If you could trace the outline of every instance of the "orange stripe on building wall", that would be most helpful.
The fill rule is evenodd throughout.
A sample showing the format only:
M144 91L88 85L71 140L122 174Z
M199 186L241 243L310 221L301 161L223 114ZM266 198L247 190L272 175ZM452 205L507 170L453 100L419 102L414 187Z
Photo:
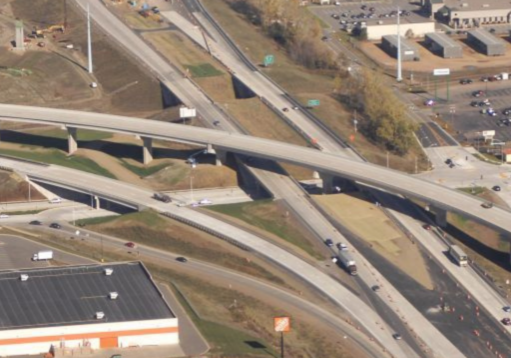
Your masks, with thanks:
M21 344L35 343L55 341L66 340L73 340L92 339L96 338L132 336L143 335L169 333L178 333L178 327L164 327L162 328L142 329L138 330L116 331L87 333L64 335L45 336L35 337L25 337L4 339L0 339L0 345Z

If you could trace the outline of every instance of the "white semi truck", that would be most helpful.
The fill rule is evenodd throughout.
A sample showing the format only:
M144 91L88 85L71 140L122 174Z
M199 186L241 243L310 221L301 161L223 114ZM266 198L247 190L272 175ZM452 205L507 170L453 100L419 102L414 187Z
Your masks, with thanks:
M355 260L353 258L350 253L346 250L340 249L338 252L339 261L344 267L351 275L357 275L357 268Z
M49 260L53 259L53 251L49 250L45 250L43 251L39 251L39 252L34 254L32 258L33 261L36 261Z

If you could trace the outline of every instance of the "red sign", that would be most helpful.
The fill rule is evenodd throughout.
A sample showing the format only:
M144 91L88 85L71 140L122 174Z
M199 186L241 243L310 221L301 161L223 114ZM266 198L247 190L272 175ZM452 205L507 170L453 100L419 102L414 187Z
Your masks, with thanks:
M275 317L274 320L274 328L276 332L289 332L290 330L290 317Z

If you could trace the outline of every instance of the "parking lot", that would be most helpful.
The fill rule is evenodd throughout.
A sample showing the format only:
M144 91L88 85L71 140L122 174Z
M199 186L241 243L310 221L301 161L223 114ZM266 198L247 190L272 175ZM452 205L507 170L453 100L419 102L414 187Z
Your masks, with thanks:
M320 6L310 7L311 11L331 26L333 30L343 29L347 26L351 26L355 24L369 19L390 18L396 18L397 6L399 6L402 13L403 18L416 15L414 13L420 11L420 6L401 1L397 1L393 4L389 3L373 3L369 2L364 4L356 3L343 3L338 6Z

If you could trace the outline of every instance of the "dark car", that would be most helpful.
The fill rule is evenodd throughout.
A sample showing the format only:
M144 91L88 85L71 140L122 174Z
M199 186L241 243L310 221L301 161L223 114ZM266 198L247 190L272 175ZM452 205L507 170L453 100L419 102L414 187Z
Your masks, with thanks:
M366 10L367 9L367 5L362 5L361 8L362 10Z
M177 257L176 260L177 261L185 263L188 261L187 258L183 257Z
M332 247L334 244L332 240L333 239L329 239L329 238L325 240L325 244L329 247Z
M483 76L482 78L481 76L481 81L484 82L488 82L490 78L489 76Z
M454 168L455 166L455 164L454 163L450 163L449 166L449 168Z
M472 79L464 78L465 79L460 79L459 83L463 85L469 84L473 83L473 80Z
M125 246L129 247L130 248L135 248L136 246L136 244L132 242L128 242L124 244L126 245Z
M505 109L501 112L505 115L510 115L511 113L511 108L507 108Z
M501 191L501 187L497 185L493 186L492 190L493 188L493 190L499 192L497 191Z
M396 333L392 335L395 340L401 340L402 338L402 336L400 334Z
M61 229L61 225L57 223L52 223L48 226L51 228L57 229Z
M480 103L477 101L471 101L470 105L473 107L480 107Z
M37 220L35 220L28 223L31 225L42 225L42 222Z
M489 202L486 202L481 205L484 208L488 209L493 207L493 203Z
M475 97L479 97L483 95L485 93L481 90L479 90L472 92L472 95Z
M449 165L452 164L452 160L449 158L445 160L445 164Z
M430 231L431 229L431 225L427 224L424 224L423 227L424 229Z
M511 319L509 318L504 318L500 321L505 325L507 326L511 325Z
M380 287L379 285L375 285L370 288L375 292L379 292L380 291Z

